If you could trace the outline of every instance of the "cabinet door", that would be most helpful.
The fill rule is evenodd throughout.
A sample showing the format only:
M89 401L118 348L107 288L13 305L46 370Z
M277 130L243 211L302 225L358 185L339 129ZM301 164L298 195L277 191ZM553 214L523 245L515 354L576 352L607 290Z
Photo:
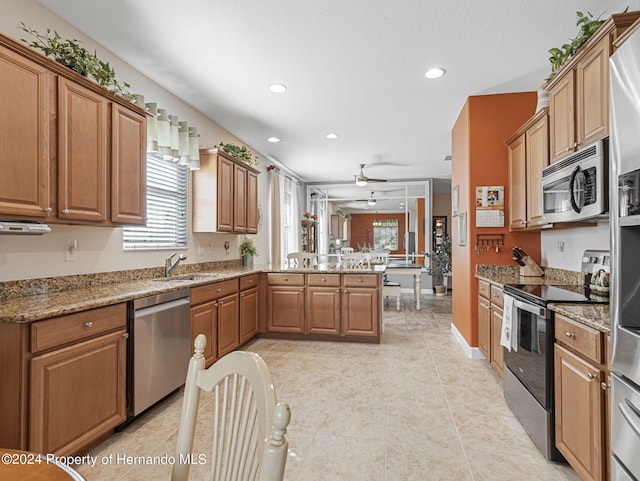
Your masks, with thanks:
M510 230L526 229L526 163L525 136L521 135L513 143L508 146L509 186L509 206Z
M490 362L492 366L502 378L503 375L504 359L504 350L502 345L500 344L502 328L503 312L500 308L491 305L490 346Z
M304 312L305 302L304 287L291 286L293 287L268 286L268 310L267 331L272 332L281 332L304 333Z
M232 351L238 347L240 343L239 338L239 297L237 293L232 295L224 297L218 300L218 321L217 325L218 331L218 358L219 358Z
M247 224L247 170L240 166L234 164L234 215L234 221L233 228L234 232L242 233L246 232Z
M550 140L551 144L550 148L551 162L554 162L562 158L574 149L575 138L574 79L574 71L567 73L559 82L550 89Z
M608 77L609 73L608 64L610 53L610 36L605 36L596 44L590 50L576 65L576 109L577 131L577 147L581 147L591 142L605 137L609 134L608 119Z
M542 218L543 212L542 185L542 170L549 165L549 139L548 116L546 115L528 129L525 135L526 153L526 172L527 176L526 189L526 197L527 225L531 227L545 224Z
M380 306L379 289L363 288L352 288L350 287L343 290L342 303L342 334L346 336L378 336L378 331Z
M217 359L217 303L212 301L191 308L190 322L191 338L190 352L193 355L195 338L200 334L204 334L207 339L207 343L204 354L205 356L205 364L207 367L214 363Z
M0 46L0 140L0 214L44 219L50 211L50 125L49 120L50 104L50 85L51 77L46 69Z
M339 287L307 287L307 333L314 334L329 334L340 335L340 305L341 291Z
M251 171L247 171L247 177L246 208L247 215L246 220L246 233L255 234L258 232L259 217L258 204L258 175Z
M58 218L66 220L80 220L102 222L106 221L107 191L107 155L108 111L109 105L107 99L66 79L58 77Z
M258 332L259 305L258 288L254 287L243 291L240 294L240 305L239 310L240 314L240 343L242 344L254 337Z
M584 481L599 481L603 479L604 438L603 425L603 415L604 401L600 383L604 380L602 371L555 343L555 372L556 446Z
M233 202L234 190L234 163L231 161L221 156L217 156L217 206L216 210L217 222L217 231L224 232L232 232L233 228L234 200Z
M126 416L126 346L125 331L122 330L35 357L31 360L30 401L30 422L29 451L62 455L76 454L123 422Z
M490 302L478 295L478 347L487 360L490 361L490 325L491 315Z
M145 225L146 211L146 118L115 103L112 105L111 172L111 221L115 223Z

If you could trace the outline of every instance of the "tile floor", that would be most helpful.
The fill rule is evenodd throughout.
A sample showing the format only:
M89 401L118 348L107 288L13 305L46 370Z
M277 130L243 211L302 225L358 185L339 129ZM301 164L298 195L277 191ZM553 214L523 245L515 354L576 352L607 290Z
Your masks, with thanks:
M286 481L429 481L433 480L480 481L578 481L579 477L568 466L549 463L544 459L506 405L502 395L501 381L486 361L467 359L451 334L451 295L443 298L423 294L421 311L415 311L410 295L403 296L402 310L396 313L393 302L384 311L384 332L381 345L298 341L257 340L246 348L263 355L272 372L279 400L288 402L293 410L288 434L290 452L285 475ZM90 481L170 479L170 467L163 463L130 465L121 456L173 456L181 406L181 395L177 394L91 452L98 460L96 466L81 465L76 468ZM198 431L195 453L207 453L209 448L202 443L205 435ZM205 479L205 465L192 468L194 479ZM203 399L200 406L205 411L207 402Z

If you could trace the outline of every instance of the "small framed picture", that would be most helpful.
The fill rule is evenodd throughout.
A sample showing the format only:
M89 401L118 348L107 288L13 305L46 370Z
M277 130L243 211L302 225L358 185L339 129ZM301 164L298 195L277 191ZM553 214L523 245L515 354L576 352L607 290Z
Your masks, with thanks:
M457 185L452 188L452 194L451 198L452 206L452 216L454 217L460 215L458 214L459 204L459 186Z
M467 246L467 212L458 214L457 220L458 218L458 246Z

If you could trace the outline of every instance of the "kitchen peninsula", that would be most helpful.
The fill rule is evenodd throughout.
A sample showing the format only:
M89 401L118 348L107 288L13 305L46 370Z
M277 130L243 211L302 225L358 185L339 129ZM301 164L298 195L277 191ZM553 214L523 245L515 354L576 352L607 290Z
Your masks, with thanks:
M131 361L128 347L131 330L130 302L135 299L188 288L191 293L191 339L202 332L210 339L205 361L209 364L258 335L291 339L380 342L382 311L381 301L382 271L366 269L346 269L324 266L311 269L274 269L269 266L241 267L239 261L181 265L174 276L164 278L164 268L157 268L0 283L0 380L4 387L0 395L2 405L0 443L4 447L65 455L78 454L104 439L127 418L127 367Z

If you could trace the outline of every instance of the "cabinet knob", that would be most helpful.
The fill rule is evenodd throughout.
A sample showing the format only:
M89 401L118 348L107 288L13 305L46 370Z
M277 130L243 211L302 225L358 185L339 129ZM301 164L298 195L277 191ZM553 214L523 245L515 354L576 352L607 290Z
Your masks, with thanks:
M221 292L221 288L218 287L216 290L217 292Z
M251 278L248 282L250 283L248 284L251 284L255 281L252 279Z
M326 282L326 279L325 278L321 278L322 283L323 282Z
M606 382L602 382L601 384L601 388L604 392L605 391L607 390L609 386Z
M570 152L572 149L569 145L565 150L565 152Z
M86 328L91 328L93 327L93 323L90 321L88 322L86 322L85 325Z
M587 373L587 377L588 377L590 381L596 378L596 376L589 372Z
M361 279L360 277L358 280L359 283L362 283L363 281L362 277Z
M570 332L566 332L566 337L569 338L575 338L575 334Z
M62 212L64 214L69 214L70 211L67 209L63 209Z
M304 288L300 288L299 291L302 292L304 291Z
M50 213L52 212L52 208L51 207L47 207L43 209L45 213Z
M129 333L124 333L123 336L126 340L127 339L129 338Z
M242 293L241 292L240 297L244 297L245 295L246 294Z
M575 149L579 147L580 144L578 142L574 142L573 148Z
M221 300L220 302L219 300L219 305L223 305L224 302Z
M347 289L344 289L344 292L345 294L348 293Z
M288 281L288 278L286 277L283 278L284 281Z
M339 293L340 291L340 289L337 289L336 292Z

